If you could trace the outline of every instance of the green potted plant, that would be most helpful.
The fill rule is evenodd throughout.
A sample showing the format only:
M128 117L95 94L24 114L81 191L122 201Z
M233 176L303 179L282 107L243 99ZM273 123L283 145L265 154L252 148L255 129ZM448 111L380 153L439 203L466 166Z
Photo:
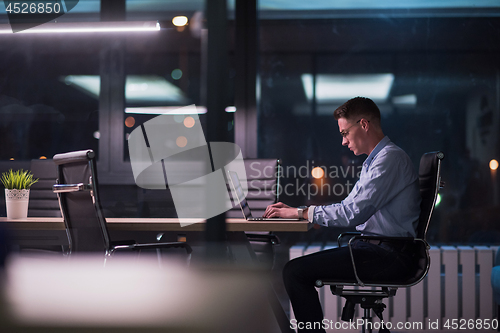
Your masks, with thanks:
M34 178L30 171L19 170L15 171L11 169L9 171L2 173L0 180L5 188L6 207L7 213L7 218L12 219L22 219L27 217L30 187L39 180Z

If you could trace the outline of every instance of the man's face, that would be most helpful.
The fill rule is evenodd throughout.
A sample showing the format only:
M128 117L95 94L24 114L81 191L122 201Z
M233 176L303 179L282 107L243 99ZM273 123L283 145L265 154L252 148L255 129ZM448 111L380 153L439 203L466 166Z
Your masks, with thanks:
M338 121L339 130L343 138L342 141L342 145L346 146L357 156L365 153L365 131L361 127L359 120L348 120L344 118L340 118Z

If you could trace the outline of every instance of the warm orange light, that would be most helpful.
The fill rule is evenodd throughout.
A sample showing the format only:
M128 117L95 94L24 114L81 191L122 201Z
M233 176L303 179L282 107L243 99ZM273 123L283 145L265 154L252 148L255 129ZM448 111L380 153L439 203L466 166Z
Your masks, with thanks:
M324 171L323 169L319 167L316 167L312 169L311 173L314 178L319 179L324 177Z
M175 26L180 27L185 26L188 22L188 18L185 16L177 16L172 19L172 22Z
M48 158L45 156L40 156L39 159L41 160L45 160Z
M187 144L187 138L183 136L179 136L176 140L176 142L177 146L182 148L186 146Z
M134 126L135 124L135 118L131 116L130 116L125 119L125 126L130 128Z
M497 170L497 169L499 165L498 161L494 159L492 159L489 164L490 169L493 170Z
M11 161L15 159L14 158L10 158Z
M184 126L188 127L186 128L191 128L195 125L195 121L193 117L189 116L185 118L183 122Z

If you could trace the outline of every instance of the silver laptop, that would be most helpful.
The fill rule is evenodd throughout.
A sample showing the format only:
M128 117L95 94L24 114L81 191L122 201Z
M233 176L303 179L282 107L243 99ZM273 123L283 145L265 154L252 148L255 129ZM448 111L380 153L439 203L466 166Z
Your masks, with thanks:
M237 201L246 220L251 221L301 221L297 218L274 218L252 217L251 210L249 206L245 197L244 191L240 181L237 173L233 171L228 171L228 176L232 189L233 196L233 201Z

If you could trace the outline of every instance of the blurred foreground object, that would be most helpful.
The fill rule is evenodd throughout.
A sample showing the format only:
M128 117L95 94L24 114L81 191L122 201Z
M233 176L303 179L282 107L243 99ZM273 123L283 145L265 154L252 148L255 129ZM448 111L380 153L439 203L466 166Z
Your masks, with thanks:
M236 271L221 267L187 268L178 264L162 265L168 269L159 268L156 257L143 256L139 259L134 256L116 256L104 266L102 256L74 256L65 258L55 257L11 257L6 266L6 279L3 288L3 304L0 320L0 332L101 332L214 332L249 332L247 333L279 331L266 297L267 285L255 271Z

